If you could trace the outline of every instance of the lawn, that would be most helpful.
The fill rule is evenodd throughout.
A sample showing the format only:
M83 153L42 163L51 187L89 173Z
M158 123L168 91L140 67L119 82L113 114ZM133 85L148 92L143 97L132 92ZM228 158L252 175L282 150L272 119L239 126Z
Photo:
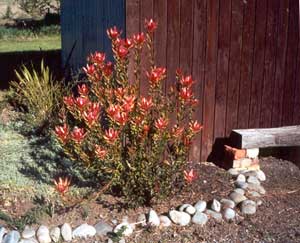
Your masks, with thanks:
M0 40L0 53L9 52L33 51L42 50L53 50L60 49L61 47L61 40L60 36L47 36L43 37L35 38L31 39L19 40L18 39L12 40L3 40L5 39Z

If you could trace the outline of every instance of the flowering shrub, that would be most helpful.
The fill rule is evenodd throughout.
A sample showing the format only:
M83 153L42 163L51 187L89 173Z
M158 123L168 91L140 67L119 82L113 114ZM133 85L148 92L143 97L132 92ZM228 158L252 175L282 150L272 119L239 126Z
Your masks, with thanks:
M177 82L165 96L162 90L163 83L166 78L166 68L154 66L153 36L158 24L152 20L145 20L146 33L133 34L132 38L121 39L121 32L115 27L108 29L107 33L112 42L113 55L115 60L114 64L106 60L105 54L97 52L88 57L88 64L83 69L88 78L89 82L78 86L77 93L64 98L64 103L68 111L62 124L55 128L55 132L66 153L73 159L81 162L89 168L97 171L101 179L120 189L128 204L132 206L150 203L151 199L169 194L174 183L187 177L184 172L190 146L193 138L202 128L198 121L192 119L194 108L198 101L194 96L192 90L193 80L191 76L184 76L181 70L177 69L176 76ZM151 67L145 74L150 85L147 96L140 95L141 69L141 55L143 47L148 50ZM128 73L129 57L133 55L134 69L134 80L129 80ZM73 128L66 122L74 124ZM189 182L193 175L189 175Z

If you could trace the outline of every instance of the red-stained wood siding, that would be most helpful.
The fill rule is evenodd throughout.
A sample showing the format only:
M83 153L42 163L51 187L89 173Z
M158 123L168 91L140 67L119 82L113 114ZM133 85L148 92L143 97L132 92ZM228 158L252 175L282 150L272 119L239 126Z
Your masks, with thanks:
M272 127L296 124L300 124L300 70L299 15L299 0L293 0L150 0L126 0L126 32L128 36L137 31L142 31L145 18L153 17L159 24L154 43L156 48L155 59L158 66L166 66L168 70L168 76L165 86L166 90L174 83L175 71L178 66L186 73L191 73L196 81L194 89L196 97L201 100L194 117L204 124L204 131L196 138L191 153L191 160L202 161L207 159L217 138L225 138L233 129L255 127ZM142 89L147 89L146 80L141 80ZM147 61L143 69L147 69Z

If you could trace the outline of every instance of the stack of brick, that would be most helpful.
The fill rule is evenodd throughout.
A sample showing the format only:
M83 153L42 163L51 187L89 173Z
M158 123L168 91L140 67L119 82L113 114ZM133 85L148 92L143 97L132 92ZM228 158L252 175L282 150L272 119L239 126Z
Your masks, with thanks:
M232 165L231 167L236 169L239 170L258 170L260 169L258 156L259 154L259 150L258 148L246 149L239 149L235 148L225 145L225 148L226 160L233 164Z

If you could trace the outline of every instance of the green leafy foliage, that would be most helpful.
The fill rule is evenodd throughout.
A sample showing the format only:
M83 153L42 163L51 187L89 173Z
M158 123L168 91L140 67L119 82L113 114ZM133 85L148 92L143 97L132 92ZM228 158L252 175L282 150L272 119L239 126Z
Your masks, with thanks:
M60 0L54 0L56 1L50 0L15 0L21 9L28 14L34 17L39 16L41 16L45 14L49 11L51 10L57 13L59 13L60 7Z

